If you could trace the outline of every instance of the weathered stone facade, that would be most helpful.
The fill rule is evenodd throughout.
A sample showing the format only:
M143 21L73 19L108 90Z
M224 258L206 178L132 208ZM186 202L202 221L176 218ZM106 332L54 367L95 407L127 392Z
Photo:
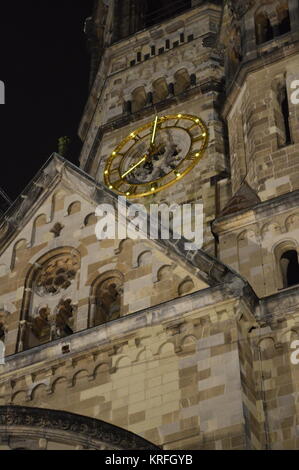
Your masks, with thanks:
M6 363L0 366L0 448L69 448L67 440L76 435L72 448L149 448L149 442L166 449L298 449L298 392L299 366L291 363L291 342L298 337L299 268L298 263L299 211L298 161L299 141L299 107L290 101L291 85L299 68L299 9L296 0L250 1L183 1L160 22L147 15L147 2L124 0L122 16L116 4L99 0L86 26L92 55L92 90L78 131L84 143L80 159L81 170L55 154L0 221L0 345L5 343ZM193 252L184 250L184 240L96 240L96 205L109 202L117 211L117 198L103 183L104 164L117 144L136 128L153 119L156 113L188 113L200 116L209 127L210 141L204 159L182 180L169 189L138 202L148 204L204 202L204 249ZM104 443L101 429L106 423L122 428ZM22 438L25 409L32 439ZM61 418L61 427L52 435L49 423ZM86 438L89 429L96 429L93 441ZM76 413L75 428L70 427L71 413ZM35 430L37 419L44 431ZM6 430L9 419L16 426Z

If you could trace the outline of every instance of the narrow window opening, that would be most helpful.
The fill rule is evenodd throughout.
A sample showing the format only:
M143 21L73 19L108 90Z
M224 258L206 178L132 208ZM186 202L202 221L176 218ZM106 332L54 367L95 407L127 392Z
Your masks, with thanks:
M289 11L287 7L283 7L285 8L280 8L277 10L277 14L279 22L278 28L280 36L287 33L290 32L291 28L290 18Z
M283 278L283 282L284 288L287 288L299 284L299 270L298 255L296 250L289 250L283 254L280 261Z
M260 13L256 15L255 19L256 37L256 41L257 45L260 45L273 39L274 38L273 29L270 20L265 12L260 12Z
M278 101L280 108L281 115L283 122L283 127L284 141L283 141L281 146L289 145L291 142L291 132L289 118L289 106L288 102L287 89L285 84L278 88Z

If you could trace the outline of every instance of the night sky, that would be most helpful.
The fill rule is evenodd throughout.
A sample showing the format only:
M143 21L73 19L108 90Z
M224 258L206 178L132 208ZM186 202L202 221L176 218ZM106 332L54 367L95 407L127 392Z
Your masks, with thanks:
M1 135L0 148L1 162L0 185L7 193L12 200L16 198L54 151L57 151L57 139L67 134L72 140L68 158L77 165L81 146L77 131L82 112L88 96L88 86L90 63L86 37L83 31L85 18L91 15L93 0L18 0L1 2L0 22L1 56L0 79L5 83L6 105L0 105L0 115Z

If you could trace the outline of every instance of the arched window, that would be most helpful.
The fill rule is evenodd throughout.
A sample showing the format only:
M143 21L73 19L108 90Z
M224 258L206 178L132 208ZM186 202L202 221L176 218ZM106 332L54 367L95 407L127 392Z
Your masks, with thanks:
M120 317L122 308L123 285L124 281L123 276L119 271L108 271L97 278L92 287L92 293L93 305L91 305L90 326L96 326L116 319Z
M284 288L290 287L294 285L299 284L299 271L298 254L296 250L288 250L281 256L280 263L283 279L283 284Z
M255 15L256 44L258 45L262 44L273 39L274 35L273 33L273 29L269 18L266 12L260 12Z
M80 253L72 247L61 247L42 256L31 268L27 275L22 306L22 314L20 324L18 343L18 351L20 351L44 344L52 340L65 337L73 333L77 309L76 304L72 299L76 296L80 266Z
M278 26L279 34L282 35L288 33L291 29L290 17L289 12L287 5L287 4L278 7L277 10Z
M275 122L278 130L278 147L282 147L290 144L292 140L291 137L291 131L289 117L289 107L287 89L285 81L285 78L281 78L281 79L274 81L273 89L274 93L274 99L273 101Z
M146 104L147 100L147 96L145 90L143 86L142 86L135 89L132 94L132 112L136 112L144 108Z

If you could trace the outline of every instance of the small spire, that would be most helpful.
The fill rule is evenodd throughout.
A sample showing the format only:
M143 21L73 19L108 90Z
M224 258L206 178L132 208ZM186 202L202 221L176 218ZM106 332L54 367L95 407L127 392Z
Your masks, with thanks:
M58 139L58 153L63 157L65 157L68 151L71 140L68 136L63 136Z

